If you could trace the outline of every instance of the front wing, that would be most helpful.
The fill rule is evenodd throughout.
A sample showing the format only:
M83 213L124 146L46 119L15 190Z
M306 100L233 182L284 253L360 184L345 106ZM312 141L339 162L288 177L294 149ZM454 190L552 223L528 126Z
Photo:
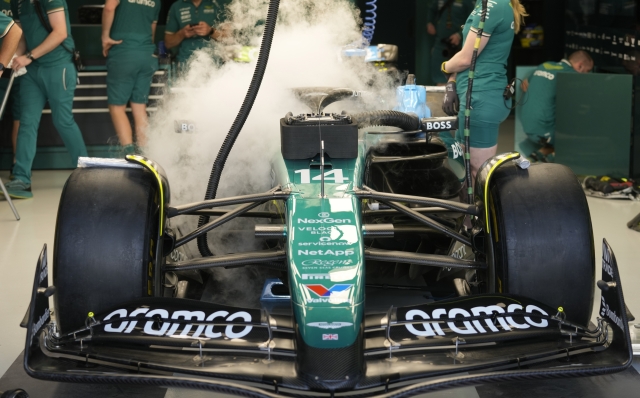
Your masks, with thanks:
M483 295L409 307L391 308L384 314L367 314L364 325L364 374L357 380L310 380L297 372L294 325L290 314L274 314L264 310L235 308L188 300L151 298L125 304L105 314L89 314L86 328L68 336L57 336L47 299L56 289L47 285L46 245L39 258L29 310L26 319L27 335L24 359L25 370L32 377L48 380L87 383L147 384L199 389L254 397L297 396L302 394L325 395L357 390L364 396L380 395L409 396L447 388L486 383L529 379L590 376L622 371L632 364L632 351L621 283L614 255L606 241L603 245L602 280L598 284L602 291L598 326L591 330L571 323L561 311L524 298L505 295ZM333 367L351 359L327 356L317 358L321 366ZM339 338L339 325L317 325L325 330L327 338Z

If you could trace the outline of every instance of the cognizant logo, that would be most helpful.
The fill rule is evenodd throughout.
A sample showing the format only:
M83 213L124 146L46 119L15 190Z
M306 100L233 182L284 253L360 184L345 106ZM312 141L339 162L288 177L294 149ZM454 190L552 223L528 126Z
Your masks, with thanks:
M497 325L498 324L504 331L512 331L512 329L527 329L531 327L544 328L548 327L548 322L545 318L537 322L528 316L524 316L524 323L516 322L511 316L500 317L496 317L497 322L495 325L493 319L467 321L463 319L466 318L485 315L490 316L493 314L513 314L521 316L527 314L548 316L548 313L537 306L528 304L522 313L523 306L518 304L511 304L505 309L497 305L472 307L469 311L459 308L455 308L448 310L440 308L432 310L430 315L423 311L418 309L414 309L407 312L405 316L405 320L410 321L418 319L430 320L449 319L460 317L457 322L446 322L448 328L454 333L466 335L487 333L490 332L496 333L500 331ZM430 323L422 323L421 329L416 328L420 324L409 324L405 325L408 331L413 335L426 337L445 336L445 332L441 329L440 322L434 322ZM455 324L462 322L463 328ZM516 309L520 311L515 313Z
M183 310L175 311L171 314L165 309L137 308L130 313L125 309L119 309L112 312L105 317L103 321L110 320L115 317L124 318L144 315L145 318L157 318L200 322L205 321L211 322L219 319L221 323L239 320L246 322L251 322L251 315L243 310L231 314L225 310L217 311L207 316L204 311L193 311ZM195 330L191 333L194 325L185 323L158 322L154 319L149 319L142 328L142 333L154 336L175 336L197 338L204 334L204 337L213 339L222 337L223 333L214 331L215 325L198 325ZM132 333L139 321L123 321L117 326L118 322L106 324L104 330L108 333ZM227 325L224 330L224 336L231 339L243 338L251 332L253 326L237 325ZM242 328L240 332L235 332L233 328ZM175 335L181 327L180 335Z

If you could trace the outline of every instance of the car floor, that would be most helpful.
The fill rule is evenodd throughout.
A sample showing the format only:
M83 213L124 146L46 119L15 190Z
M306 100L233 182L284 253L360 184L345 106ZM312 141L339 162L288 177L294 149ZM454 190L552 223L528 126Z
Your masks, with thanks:
M144 387L119 387L74 385L40 381L29 379L21 368L21 361L26 331L18 326L24 315L30 297L37 258L44 244L48 247L49 263L52 258L57 207L63 186L71 170L41 170L33 172L33 199L13 201L22 219L16 222L8 203L0 198L0 281L0 377L0 391L16 388L24 388L34 397L115 397L132 396L184 398L211 396L203 393ZM619 266L627 305L633 314L640 317L640 272L639 261L640 233L627 228L626 223L640 213L640 202L588 198L594 232L597 266L601 257L602 239L606 238L613 249ZM519 395L527 397L552 396L579 396L583 397L620 396L640 396L640 362L636 360L635 366L626 372L617 375L565 380L511 383L465 388L429 394L428 397L486 397ZM502 128L499 148L503 151L513 150L513 120L509 119ZM1 170L0 175L4 182L8 181L8 172ZM600 299L597 291L594 304L598 304ZM543 213L540 218L544 222Z

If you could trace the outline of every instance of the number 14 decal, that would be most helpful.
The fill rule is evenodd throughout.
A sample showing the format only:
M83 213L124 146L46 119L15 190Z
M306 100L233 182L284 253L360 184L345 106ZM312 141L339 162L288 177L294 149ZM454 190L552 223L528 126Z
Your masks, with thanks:
M332 182L337 184L341 184L348 180L348 178L343 176L343 169L334 169L324 173L324 179L328 182ZM302 184L310 184L312 180L315 181L321 181L321 175L316 176L311 179L311 174L309 169L303 169L299 170L295 170L295 174L300 174L301 181L299 182Z

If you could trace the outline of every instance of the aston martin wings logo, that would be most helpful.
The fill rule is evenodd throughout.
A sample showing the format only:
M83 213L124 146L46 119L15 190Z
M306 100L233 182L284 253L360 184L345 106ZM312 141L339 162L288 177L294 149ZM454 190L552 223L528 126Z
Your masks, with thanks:
M315 327L323 329L339 329L345 327L352 326L353 324L354 323L344 322L314 322L306 324L311 327Z

